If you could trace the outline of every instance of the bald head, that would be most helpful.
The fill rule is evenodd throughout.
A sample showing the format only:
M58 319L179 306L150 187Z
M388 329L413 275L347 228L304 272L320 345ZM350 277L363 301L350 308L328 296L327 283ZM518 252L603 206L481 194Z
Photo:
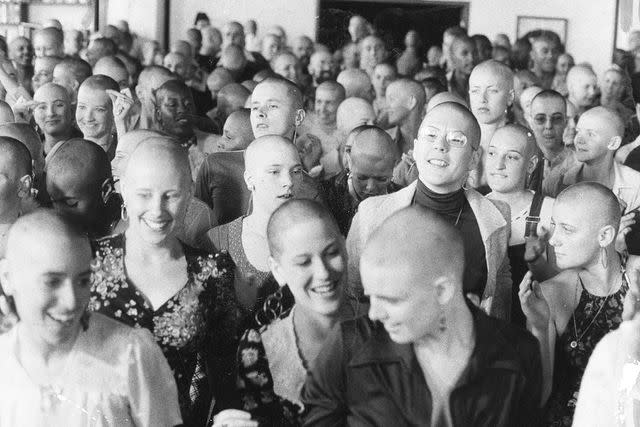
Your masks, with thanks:
M577 107L583 110L589 107L595 103L597 84L597 77L590 66L579 64L571 68L567 74L566 80L568 92L569 92L568 99Z
M0 124L9 123L14 122L15 120L13 112L10 106L4 101L0 101Z
M67 177L73 177L75 181L80 182L99 193L102 185L106 179L111 177L111 167L106 153L100 146L90 141L79 138L76 138L59 143L56 152L51 152L47 160L46 168L47 180L47 188L58 185L62 176Z
M383 167L386 166L393 168L399 155L397 147L390 135L382 129L376 126L367 125L357 129L359 129L358 133L354 136L349 155L353 162L365 162L370 165Z
M443 103L450 102L456 103L466 108L468 108L466 101L457 95L447 91L441 92L433 96L429 101L426 108L427 114L431 110L438 105Z
M597 123L594 129L608 137L614 137L616 136L621 137L624 135L625 125L618 113L610 108L600 106L589 109L580 116L580 121L590 120L590 122Z
M369 238L362 253L360 270L363 271L373 266L384 267L396 270L401 269L407 269L413 272L420 272L428 279L415 284L421 286L432 283L439 277L446 276L452 278L457 287L456 291L462 293L462 280L464 269L464 251L462 238L459 232L435 212L415 206L402 209L384 221L381 226L377 228ZM428 256L430 263L423 262Z
M405 78L401 78L390 83L386 90L386 97L394 97L405 100L404 104L408 106L413 105L412 111L422 115L426 101L426 94L423 85L414 80Z
M491 139L490 146L499 146L504 141L517 141L520 147L522 147L520 151L525 159L530 159L533 155L537 154L538 149L537 146L535 136L531 130L519 124L508 124L499 128L498 128Z
M13 138L19 141L25 145L29 151L30 155L33 160L33 164L36 175L40 175L44 169L44 160L42 143L38 135L30 125L25 123L8 123L0 125L0 136Z
M470 87L472 82L480 80L485 81L489 79L496 79L503 88L507 90L514 90L514 73L510 68L501 62L491 59L482 62L473 68L473 70L470 76Z
M233 112L243 108L250 94L249 90L240 84L236 83L231 83L221 88L217 97L218 101L217 105L219 111L225 119Z
M587 182L582 182L572 185L561 192L557 197L554 206L554 211L556 206L569 206L572 210L584 212L588 215L589 221L594 221L595 228L600 228L606 226L612 226L617 231L620 225L621 211L620 203L615 195L610 189L599 183L589 181Z
M339 130L346 134L356 127L365 124L373 124L376 116L372 106L369 102L361 98L351 97L344 100L339 106L336 115L336 123Z
M267 238L271 257L278 260L287 242L282 240L286 231L297 225L312 222L322 222L330 232L342 242L343 240L338 226L332 214L321 204L315 201L306 199L294 199L284 203L274 211L269 220L267 227Z
M60 29L53 27L47 27L36 31L33 38L34 53L36 57L53 56L62 58L64 55L64 37L63 33Z
M233 112L229 115L224 124L222 139L224 142L225 151L234 150L245 150L250 143L255 139L250 122L250 109L243 108Z
M213 70L207 79L207 86L210 91L215 98L220 90L225 86L235 81L231 73L226 69L222 67L218 67Z
M296 147L291 141L281 136L273 135L269 135L260 137L250 143L244 153L245 165L245 170L252 171L261 162L259 160L263 153L268 152L290 152L294 157L299 158L299 155Z
M38 255L42 251L58 251L60 247L75 248L85 254L86 267L88 271L91 257L91 249L88 235L72 221L50 209L36 209L35 211L19 217L10 229L7 240L6 257L10 265L17 266L20 262ZM75 252L69 256L77 255Z
M191 44L187 41L183 40L177 40L172 43L170 47L170 52L178 53L189 59L193 59L194 55L193 48Z
M130 78L129 72L123 62L115 56L106 56L99 59L93 67L93 74L101 74L109 77L118 83L120 88L128 87Z
M341 84L345 89L347 99L348 97L357 97L371 101L373 94L373 87L369 75L364 70L356 69L348 69L342 71L337 78L337 82Z
M167 136L157 131L144 129L137 129L128 132L118 138L118 143L116 149L115 155L111 163L112 170L114 177L120 177L123 173L130 155L141 142L149 138Z
M219 64L221 66L233 73L241 72L245 67L247 63L246 57L242 48L236 45L229 45L223 49L220 57Z
M11 165L11 169L13 170L12 179L18 179L26 175L31 176L32 174L32 160L31 155L27 147L17 139L5 136L0 136L0 156L3 162L6 162ZM8 173L8 170L3 170L2 173Z
M180 179L180 187L186 191L191 191L192 179L191 169L187 152L175 139L167 136L161 136L156 133L146 138L142 139L132 151L124 167L124 172L121 178L123 187L134 185L136 180L136 172L142 169L154 168L159 170L176 171Z

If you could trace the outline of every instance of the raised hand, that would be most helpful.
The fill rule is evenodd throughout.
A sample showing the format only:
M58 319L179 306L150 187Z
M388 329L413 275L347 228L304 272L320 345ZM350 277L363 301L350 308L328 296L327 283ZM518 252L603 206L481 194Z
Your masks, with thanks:
M119 92L114 90L108 89L106 91L110 98L113 106L113 110L114 120L119 120L124 121L126 118L134 103L133 98L124 93Z
M542 233L538 234L536 229L532 230L531 235L525 238L525 249L524 260L529 263L532 263L538 260L542 255L546 253L548 241L549 241L550 235L549 231L545 228L541 226L541 232Z
M518 295L521 303L522 309L528 321L535 330L544 331L548 326L550 315L550 308L542 292L540 285L537 281L532 280L532 274L529 270L525 275L519 287L519 291Z

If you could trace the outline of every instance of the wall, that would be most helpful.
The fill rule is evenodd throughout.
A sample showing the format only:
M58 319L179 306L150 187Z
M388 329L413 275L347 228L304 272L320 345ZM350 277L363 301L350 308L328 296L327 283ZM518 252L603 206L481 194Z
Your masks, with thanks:
M112 24L119 20L127 20L132 31L145 38L158 40L162 43L164 39L164 2L160 0L108 0L108 7L106 19L106 24ZM180 1L173 0L175 4Z
M622 10L619 11L620 15L626 13L630 15L631 19L631 25L629 31L625 32L622 27L621 23L621 19L618 20L617 36L616 43L617 47L624 49L628 49L628 36L630 32L636 30L640 30L640 0L629 0L631 3L631 10L624 11ZM628 8L629 4L628 2L619 1L623 4Z
M69 29L79 29L92 28L93 22L93 5L58 5L36 4L29 4L28 8L29 22L41 24L46 20L54 18L59 20L64 28Z
M599 75L610 65L613 50L616 0L471 0L470 5L469 28L470 34L485 33L491 40L497 33L504 32L514 41L516 33L517 16L522 15L545 17L554 17L568 19L568 34L566 44L567 51L572 54L577 62L588 62L592 64Z
M226 21L235 20L243 24L250 19L255 19L258 24L258 34L274 25L282 25L287 32L289 41L302 34L314 38L316 27L316 0L172 0L170 14L170 40L184 39L186 30L193 26L196 13L201 11L207 13L213 25L221 29Z

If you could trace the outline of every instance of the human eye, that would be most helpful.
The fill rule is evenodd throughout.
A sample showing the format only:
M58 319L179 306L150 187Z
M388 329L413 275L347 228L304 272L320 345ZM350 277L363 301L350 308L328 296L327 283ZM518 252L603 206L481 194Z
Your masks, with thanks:
M62 281L60 277L52 275L46 275L44 279L44 284L48 287L54 289L58 287L60 285Z
M281 172L277 169L271 169L267 170L267 173L271 175L276 175L280 173Z
M276 104L272 103L268 105L268 108L271 109L276 109L280 107Z
M54 106L57 108L62 108L66 105L63 102L59 101L54 104Z
M144 191L140 191L136 193L136 195L138 198L145 199L145 200L150 198L151 196L152 195L148 192Z
M309 265L311 261L309 257L299 257L295 259L294 258L293 264L300 267L305 267Z
M513 154L509 154L508 156L507 154L507 159L512 161L516 161L520 160L520 156Z
M297 175L298 174L302 174L303 170L302 167L295 167L292 171L292 173Z
M457 147L461 147L465 145L467 141L467 139L465 135L461 133L453 132L452 132L447 135L447 140L450 145Z
M496 150L492 148L491 148L487 151L487 155L490 157L492 157L496 154Z
M85 275L81 277L80 277L77 282L78 286L85 289L90 287L92 282L91 277L91 275Z
M76 208L78 205L78 201L76 200L65 200L64 203L67 206L71 208Z

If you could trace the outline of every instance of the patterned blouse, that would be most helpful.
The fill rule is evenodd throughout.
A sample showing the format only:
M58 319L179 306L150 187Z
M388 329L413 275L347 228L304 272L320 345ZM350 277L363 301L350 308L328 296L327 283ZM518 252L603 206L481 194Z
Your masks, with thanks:
M176 294L154 311L146 296L131 283L126 276L124 263L125 247L125 234L120 234L94 241L95 257L92 264L92 291L90 308L131 326L150 330L166 357L176 380L180 406L185 425L191 425L190 420L201 419L206 413L212 396L219 396L216 392L233 381L233 359L237 311L233 291L233 262L227 254L223 252L211 255L187 246L183 246L187 264L188 281ZM206 377L204 371L212 372L216 379ZM211 389L208 384L214 384L215 390ZM210 364L213 369L205 369Z

